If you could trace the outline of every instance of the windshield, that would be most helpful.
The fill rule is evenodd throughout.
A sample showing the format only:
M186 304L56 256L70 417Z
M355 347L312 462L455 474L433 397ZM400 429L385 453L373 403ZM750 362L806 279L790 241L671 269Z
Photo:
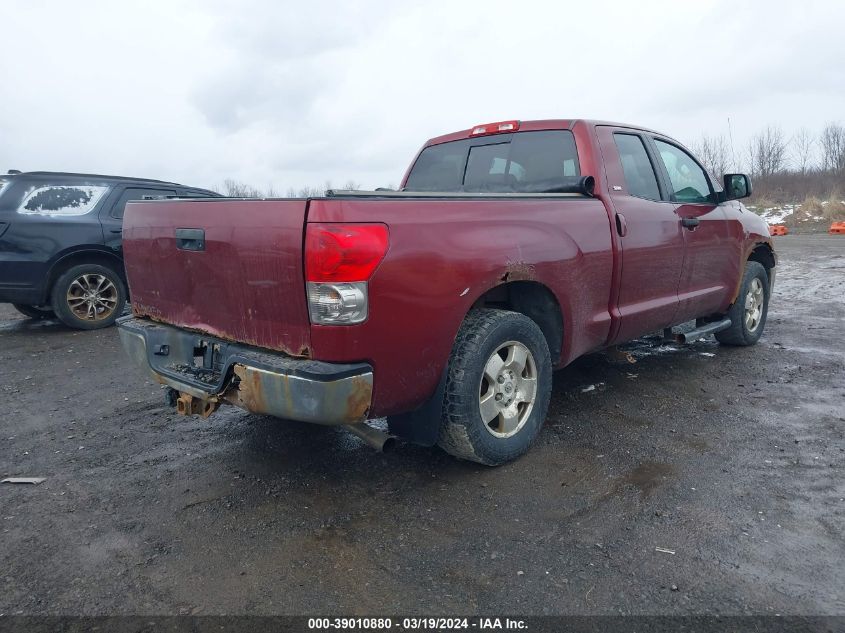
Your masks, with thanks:
M574 138L569 130L552 130L520 133L454 141L431 146L423 150L411 170L405 187L406 191L531 193L551 191L581 175Z

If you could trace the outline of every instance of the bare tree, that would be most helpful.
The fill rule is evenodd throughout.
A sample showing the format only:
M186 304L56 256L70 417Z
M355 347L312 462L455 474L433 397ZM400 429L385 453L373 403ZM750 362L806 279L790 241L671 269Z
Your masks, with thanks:
M787 157L787 148L788 144L784 138L783 132L779 127L770 125L753 137L749 144L748 152L752 174L759 177L765 178L781 171L786 167Z
M308 186L298 188L290 187L287 191L287 197L292 198L311 198L324 196L328 187L324 188ZM330 183L326 184L330 185Z
M281 195L271 183L264 191L248 184L231 179L226 179L221 187L215 187L214 190L228 197L245 198L273 198ZM325 196L327 191L334 188L330 181L326 181L322 187L310 186L298 187L289 187L286 191L286 198L312 198ZM343 187L344 190L359 190L362 185L352 180L348 180Z
M245 198L257 198L264 197L262 192L253 186L231 179L224 180L221 193L228 197Z
M823 130L820 137L819 142L822 152L822 165L824 170L839 171L845 169L845 127L839 124L833 123L829 123Z
M712 176L721 181L722 175L729 172L733 169L729 144L723 135L710 137L704 133L698 142L692 144L693 151Z
M816 140L811 132L806 128L802 126L794 135L791 142L795 166L803 176L811 169L815 152Z

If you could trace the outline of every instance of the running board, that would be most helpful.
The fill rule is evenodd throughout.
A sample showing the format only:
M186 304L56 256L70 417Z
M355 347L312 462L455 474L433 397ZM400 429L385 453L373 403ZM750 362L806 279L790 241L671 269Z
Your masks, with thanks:
M711 334L725 330L731 327L732 323L731 319L726 318L720 321L710 323L686 332L675 334L675 340L679 343L690 343L705 335Z

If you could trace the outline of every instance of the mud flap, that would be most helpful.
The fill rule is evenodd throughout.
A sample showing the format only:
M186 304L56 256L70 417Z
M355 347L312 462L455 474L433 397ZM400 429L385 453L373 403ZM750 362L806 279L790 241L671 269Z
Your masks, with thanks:
M435 445L438 441L442 419L442 413L448 368L447 364L435 391L431 398L418 408L411 412L387 417L389 432L405 441L422 446L430 447Z

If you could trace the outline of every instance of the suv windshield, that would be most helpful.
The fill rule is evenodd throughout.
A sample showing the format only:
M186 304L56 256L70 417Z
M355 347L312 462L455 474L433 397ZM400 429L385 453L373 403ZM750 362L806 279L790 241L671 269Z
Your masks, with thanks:
M499 135L454 141L427 147L421 152L410 173L405 187L406 191L529 193L551 192L580 175L577 151L572 133L567 130L552 130Z

